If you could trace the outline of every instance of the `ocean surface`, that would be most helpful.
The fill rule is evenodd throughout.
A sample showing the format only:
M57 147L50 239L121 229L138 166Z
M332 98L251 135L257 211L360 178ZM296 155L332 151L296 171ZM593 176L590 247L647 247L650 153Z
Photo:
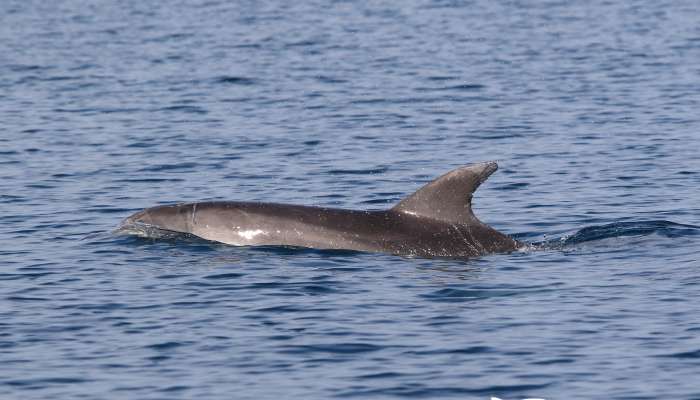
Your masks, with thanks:
M700 399L700 4L696 1L468 1L336 2L3 0L0 9L0 399L222 399L441 398L472 399ZM476 193L474 210L483 221L530 244L530 250L467 260L407 258L392 255L276 247L235 247L184 237L157 240L112 234L123 218L147 206L197 200L265 201L360 209L385 209L439 175L464 164L497 159L501 168Z

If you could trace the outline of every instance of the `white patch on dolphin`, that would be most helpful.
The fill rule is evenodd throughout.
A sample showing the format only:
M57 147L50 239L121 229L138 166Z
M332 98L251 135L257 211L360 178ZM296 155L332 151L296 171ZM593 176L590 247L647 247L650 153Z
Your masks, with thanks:
M240 230L236 233L240 236L248 240L251 240L257 236L262 234L266 234L266 232L262 230L258 229L254 229L256 230Z

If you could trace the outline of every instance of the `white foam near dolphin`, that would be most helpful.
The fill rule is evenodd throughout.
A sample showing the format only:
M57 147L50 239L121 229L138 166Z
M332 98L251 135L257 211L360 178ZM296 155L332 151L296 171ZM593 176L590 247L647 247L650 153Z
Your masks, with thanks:
M473 257L491 253L509 252L522 247L521 243L481 222L473 213L471 208L473 193L498 167L495 161L462 166L447 173L424 186L388 210L365 211L257 202L196 202L152 207L131 215L122 222L118 231L143 234L152 230L193 234L204 239L240 246L272 245L305 247L320 249L343 249L424 257Z

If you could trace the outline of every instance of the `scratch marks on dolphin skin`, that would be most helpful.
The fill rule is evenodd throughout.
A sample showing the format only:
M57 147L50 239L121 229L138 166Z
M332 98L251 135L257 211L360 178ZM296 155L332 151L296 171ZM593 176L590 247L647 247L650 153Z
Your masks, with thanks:
M196 226L196 221L197 203L195 203L194 202L192 211L190 224L191 224L190 230L191 232L192 228Z
M472 231L472 227L468 225L464 225L461 227L465 229L460 229L460 226L455 224L453 227L458 235L462 236L464 244L467 247L476 254L485 254L485 250L484 246L474 240L475 239L474 235Z

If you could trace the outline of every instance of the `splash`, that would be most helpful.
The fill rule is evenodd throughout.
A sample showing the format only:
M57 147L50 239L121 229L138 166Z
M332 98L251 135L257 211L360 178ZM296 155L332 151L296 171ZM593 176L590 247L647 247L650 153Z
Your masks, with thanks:
M183 237L182 233L159 228L155 226L138 222L127 222L129 223L124 223L111 232L116 235L131 235L144 238L155 239L169 239Z

